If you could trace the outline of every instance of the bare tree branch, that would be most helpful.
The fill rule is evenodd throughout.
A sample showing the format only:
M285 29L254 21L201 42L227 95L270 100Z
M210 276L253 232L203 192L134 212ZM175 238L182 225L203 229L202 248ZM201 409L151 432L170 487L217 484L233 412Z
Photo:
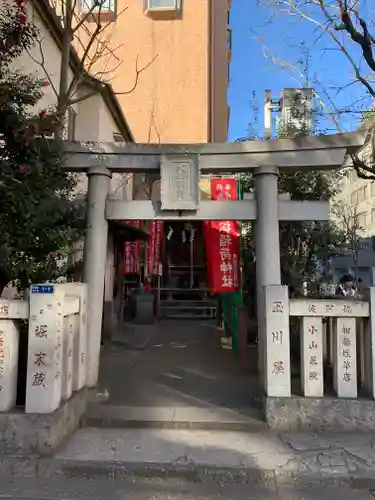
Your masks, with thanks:
M339 202L334 206L332 211L337 225L343 238L342 245L343 246L342 251L349 251L353 259L354 264L357 269L358 266L358 254L361 247L361 241L364 235L364 228L361 226L358 212L357 211L357 207L345 202ZM356 274L358 275L358 269Z
M33 61L36 64L42 69L56 97L58 98L58 93L57 89L54 84L49 72L46 68L45 63L45 59L42 45L43 39L38 39L37 42L40 54L40 60L39 60L31 54L30 50L26 49L26 51L29 56Z
M366 15L361 14L361 4L359 0L263 0L262 5L266 4L272 8L272 12L280 12L285 16L309 23L318 35L317 41L322 41L324 35L333 46L324 48L323 52L335 50L341 53L349 64L353 72L353 79L348 75L349 82L343 82L341 86L336 88L336 96L357 82L365 89L363 94L375 99L375 41L373 11L366 11ZM350 154L349 158L359 177L363 179L375 179L375 172L374 149L372 149L372 153L365 158L362 150L357 154ZM326 103L325 109L331 109L330 116L339 130L341 131L339 118L343 111L338 109L335 103L335 97L320 84L321 92L325 98L320 100L321 104ZM270 50L265 51L267 57L280 67L298 75L300 79L302 75L295 66L273 57ZM375 125L370 125L369 132L363 149L374 148ZM352 104L344 113L356 112L356 105ZM358 48L362 54L358 58ZM365 11L362 4L362 13Z
M139 78L142 72L149 68L152 63L157 59L158 55L157 53L147 64L140 68L138 68L139 55L137 55L135 69L135 80L133 85L129 90L120 92L116 92L116 95L125 95L129 94L134 91L138 84Z

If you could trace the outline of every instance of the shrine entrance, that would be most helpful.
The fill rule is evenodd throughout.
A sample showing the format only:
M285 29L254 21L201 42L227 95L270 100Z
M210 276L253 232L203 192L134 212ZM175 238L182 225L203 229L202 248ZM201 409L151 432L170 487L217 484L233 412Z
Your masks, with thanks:
M165 228L166 234L164 244L162 260L163 267L162 288L175 288L183 290L192 289L207 288L207 275L205 271L207 258L205 250L202 223L198 221L196 222L165 221Z
M158 319L212 319L216 318L217 300L211 296L209 288L207 270L207 260L208 256L204 239L202 222L198 221L189 222L188 221L164 221L164 237L162 245L161 266L161 277L153 277L151 282L158 298Z
M261 402L255 355L253 361L253 370L242 370L232 351L224 348L221 344L221 334L214 321L206 320L173 319L169 318L150 326L139 326L134 328L132 335L133 342L125 347L120 344L103 346L100 363L99 385L109 391L109 400L104 404L90 406L88 414L90 425L127 426L129 421L136 421L139 426L157 426L168 427L193 425L204 428L225 423L233 428L243 425L254 426L262 421Z
M264 287L281 284L279 226L279 221L323 221L329 218L329 203L324 201L296 201L278 195L278 172L287 171L342 168L349 153L355 152L363 146L367 131L363 130L356 133L341 134L326 136L219 144L178 145L65 143L66 170L85 172L89 176L87 225L84 264L84 277L88 284L88 296L89 308L88 321L89 341L88 348L89 370L89 385L94 386L98 379L102 310L106 262L108 221L140 220L153 221L157 220L191 223L206 221L255 221L257 297L258 317L265 317ZM145 200L121 200L108 198L109 182L112 172L149 173L160 175L160 198ZM242 172L252 173L254 177L254 192L243 200L205 200L200 196L199 183L201 175L238 174ZM265 329L262 321L258 325L260 360L259 366L263 385L267 383L264 368L268 361L264 354Z

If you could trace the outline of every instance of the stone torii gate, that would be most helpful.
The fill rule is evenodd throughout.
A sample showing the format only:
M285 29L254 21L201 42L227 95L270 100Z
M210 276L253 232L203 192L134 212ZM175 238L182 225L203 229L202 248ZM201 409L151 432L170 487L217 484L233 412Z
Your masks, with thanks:
M261 369L264 361L263 346L264 326L262 320L264 315L263 292L265 286L281 284L279 228L279 221L308 221L327 220L329 216L329 203L322 201L291 201L278 195L278 172L302 170L335 169L342 167L348 154L362 148L367 131L359 132L326 136L216 144L182 145L167 145L65 142L66 170L85 173L88 177L88 206L84 261L84 279L88 284L88 342L89 386L95 386L98 379L105 269L107 245L108 220L184 220L256 220L256 267ZM255 197L237 201L216 201L200 200L199 181L201 174L236 174L242 172L252 173L255 178ZM122 201L109 198L109 181L113 172L120 173L161 173L161 201L143 200Z

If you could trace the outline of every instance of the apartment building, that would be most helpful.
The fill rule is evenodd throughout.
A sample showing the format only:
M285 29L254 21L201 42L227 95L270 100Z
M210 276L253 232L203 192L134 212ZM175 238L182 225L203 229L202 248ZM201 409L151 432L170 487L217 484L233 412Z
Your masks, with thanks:
M222 142L227 140L229 113L227 98L231 52L230 0L106 0L96 16L87 16L86 31L81 33L81 39L87 43L87 29L94 33L99 17L101 22L110 24L99 38L108 48L92 68L94 72L105 71L105 75L111 82L123 111L130 125L135 141L145 143L191 143ZM93 8L92 0L83 0L82 6L83 12Z
M336 278L347 272L359 277L361 279L364 286L375 285L375 181L360 179L354 169L348 169L341 181L339 187L340 192L333 201L333 204L341 203L345 209L353 223L358 229L358 239L352 250L341 256L334 257L332 260L333 271ZM360 153L366 161L370 161L371 151L368 146Z

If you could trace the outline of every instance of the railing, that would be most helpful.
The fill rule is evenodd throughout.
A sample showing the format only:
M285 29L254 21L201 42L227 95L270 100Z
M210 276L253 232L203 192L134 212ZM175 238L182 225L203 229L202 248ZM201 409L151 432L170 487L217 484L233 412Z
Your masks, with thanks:
M265 288L265 297L264 334L265 370L264 377L267 396L290 397L292 392L291 379L290 336L290 317L297 319L301 354L301 392L303 396L319 398L332 391L340 398L357 398L359 389L372 398L375 398L374 369L375 339L375 288L370 289L369 300L357 300L349 298L317 299L312 298L294 299L289 300L287 286L270 286ZM332 376L330 381L327 372L331 372Z
M20 320L28 320L28 338L26 400L25 413L51 413L72 396L73 392L78 391L85 386L87 371L86 361L87 341L86 327L87 313L86 285L81 283L53 284L33 285L30 289L29 300L0 300L0 411L9 411L16 405L17 391L18 356L20 341Z

